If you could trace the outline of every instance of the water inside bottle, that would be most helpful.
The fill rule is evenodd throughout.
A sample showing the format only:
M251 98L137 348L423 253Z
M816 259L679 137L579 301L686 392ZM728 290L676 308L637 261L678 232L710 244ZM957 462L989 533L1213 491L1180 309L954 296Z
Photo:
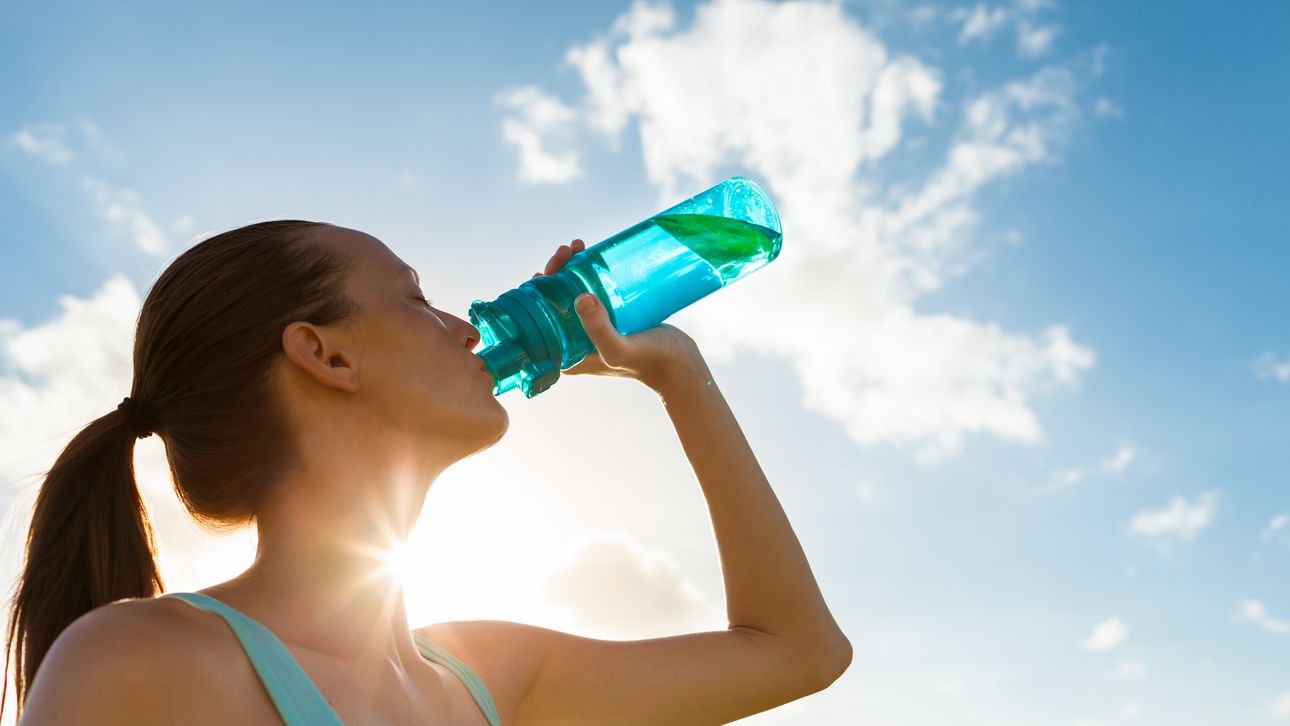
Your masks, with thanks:
M774 229L727 217L697 214L664 214L649 219L574 257L566 267L610 304L612 318L619 333L637 332L656 325L681 308L765 265L779 253L782 234Z

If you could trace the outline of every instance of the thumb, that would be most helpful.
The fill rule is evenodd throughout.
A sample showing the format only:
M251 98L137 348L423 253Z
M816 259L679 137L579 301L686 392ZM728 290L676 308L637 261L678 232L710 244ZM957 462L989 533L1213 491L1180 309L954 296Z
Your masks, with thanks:
M585 293L575 298L575 308L586 332L607 364L613 366L619 365L623 361L625 350L624 338L611 324L608 313L601 301L593 294Z

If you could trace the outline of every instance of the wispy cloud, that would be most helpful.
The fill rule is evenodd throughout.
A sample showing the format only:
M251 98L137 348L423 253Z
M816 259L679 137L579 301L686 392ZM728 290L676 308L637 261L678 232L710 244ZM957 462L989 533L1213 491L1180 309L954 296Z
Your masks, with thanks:
M1105 475L1115 475L1122 474L1132 462L1136 455L1133 447L1123 443L1115 451L1104 458L1095 466L1076 466L1057 469L1051 474L1047 483L1036 491L1039 493L1050 493L1071 488L1083 481L1091 475L1095 475L1100 472Z
M1134 460L1136 456L1135 448L1130 445L1121 445L1114 453L1103 460L1101 466L1104 472L1116 474L1123 473Z
M558 183L566 182L582 174L578 154L575 150L551 151L547 148L553 139L568 137L575 117L574 111L555 98L531 85L496 93L495 103L513 112L502 119L502 134L504 139L518 149L520 162L518 176L521 181L539 183L543 182Z
M733 286L676 316L716 360L744 349L781 357L791 364L805 388L804 405L840 421L854 441L909 446L926 463L958 450L965 435L978 432L1020 442L1038 442L1044 434L1026 399L1036 391L1074 385L1096 356L1059 323L1027 336L952 315L918 313L918 300L967 268L968 246L980 219L972 200L979 188L1031 166L1058 162L1078 115L1076 75L1069 69L1052 65L967 99L942 162L919 181L885 179L876 161L901 150L910 124L931 124L944 110L941 72L912 56L893 53L835 3L739 0L698 5L691 25L682 28L667 5L637 2L602 36L570 49L565 58L581 75L587 92L576 113L591 131L615 144L631 119L636 119L646 174L658 189L657 208L675 203L735 165L767 186L785 219L785 254L762 273L767 279ZM794 336L766 336L766 329L793 330Z
M80 163L72 164L78 158L69 145L72 135L64 124L52 123L28 125L11 136L11 141L21 149L55 166L67 167L68 172L79 174L81 188L94 203L102 218L125 229L136 246L143 251L157 256L167 249L167 240L161 226L145 209L140 195L130 189L118 186L99 177L84 172ZM79 143L102 154L115 154L108 147L98 126L91 120L83 119L74 126Z
M14 144L25 152L38 157L54 165L67 165L75 156L64 140L65 128L63 124L40 123L26 126L13 134L10 138L10 143Z
M1130 530L1133 534L1142 536L1164 547L1171 541L1189 541L1194 539L1200 531L1213 522L1221 490L1214 490L1199 495L1191 502L1182 497L1174 497L1166 508L1158 510L1144 510L1137 513L1130 524Z
M82 180L82 186L97 204L104 219L118 223L123 223L128 229L135 244L139 249L152 254L159 255L165 251L167 244L165 236L161 228L153 218L143 210L140 195L129 189L116 187L101 179L86 175Z
M1275 698L1268 708L1274 715L1281 716L1290 717L1290 691Z
M1107 652L1117 647L1126 640L1130 633L1129 628L1120 617L1115 616L1097 624L1088 637L1079 644L1082 649L1094 652Z
M1050 50L1060 30L1058 26L1052 25L1033 25L1025 19L1019 19L1018 26L1017 51L1022 57L1035 58L1045 54Z
M1107 118L1121 119L1125 117L1125 113L1121 107L1109 99L1104 97L1100 97L1095 101L1094 112L1098 117Z
M1271 615L1262 601L1255 599L1247 599L1238 604L1237 617L1255 624L1269 632L1281 635L1290 633L1290 623L1276 618Z
M1272 540L1280 532L1286 529L1287 525L1290 524L1290 512L1285 513L1280 513L1273 516L1260 534L1260 539L1265 542Z
M1260 380L1281 382L1280 383L1290 382L1290 356L1279 358L1270 352L1264 352L1251 362L1251 369Z
M624 532L610 532L581 539L544 575L543 594L547 600L572 612L581 624L608 637L642 637L710 627L723 621L723 611L682 575L675 559L667 551L645 547Z
M1002 6L989 7L979 3L971 8L961 7L954 10L949 14L948 19L962 24L958 39L961 44L966 44L976 40L987 40L994 31L1007 23L1011 14L1008 9Z
M1016 48L1018 55L1024 58L1036 58L1048 52L1061 31L1060 26L1052 23L1041 23L1035 20L1039 11L1054 8L1054 3L1033 1L1019 2L1012 6L977 4L971 7L964 6L953 9L945 16L948 22L959 25L958 42L964 45L976 42L986 43L1000 30L1011 23L1015 25L1017 36Z
M1117 678L1124 679L1133 679L1142 677L1146 670L1145 665L1141 660L1129 658L1125 658L1117 661L1114 672Z

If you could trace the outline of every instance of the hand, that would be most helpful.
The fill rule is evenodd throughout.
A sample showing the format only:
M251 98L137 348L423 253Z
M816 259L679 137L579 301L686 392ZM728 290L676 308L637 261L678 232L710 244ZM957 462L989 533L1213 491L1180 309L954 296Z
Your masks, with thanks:
M635 378L657 391L677 377L692 373L698 375L706 370L696 344L690 336L674 326L663 322L647 330L624 336L615 329L603 304L594 294L584 293L575 300L575 309L585 330L596 348L581 361L561 372L565 375L598 375ZM576 239L569 245L561 245L547 263L544 272L535 273L534 277L554 274L563 268L571 257L586 248L582 239ZM585 311L578 303L591 302Z

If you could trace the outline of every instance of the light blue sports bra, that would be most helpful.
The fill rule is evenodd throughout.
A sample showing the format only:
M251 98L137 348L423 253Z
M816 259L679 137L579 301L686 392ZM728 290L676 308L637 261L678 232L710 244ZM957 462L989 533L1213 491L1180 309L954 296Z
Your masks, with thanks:
M343 726L343 722L282 642L266 627L228 605L201 593L185 592L162 595L178 598L220 616L234 632L259 676L286 726L322 725ZM420 633L414 632L413 636L420 653L429 660L447 667L462 681L487 719L490 726L500 726L500 718L485 684L470 667Z

